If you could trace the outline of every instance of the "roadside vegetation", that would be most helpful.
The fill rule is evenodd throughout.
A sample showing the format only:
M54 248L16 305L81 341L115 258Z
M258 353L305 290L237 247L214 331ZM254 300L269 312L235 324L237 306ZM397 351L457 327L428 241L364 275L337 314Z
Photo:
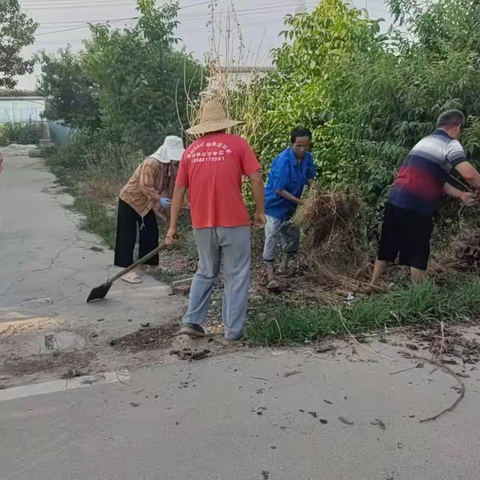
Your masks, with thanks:
M297 218L304 232L304 254L295 265L296 273L281 296L264 293L260 232L254 238L254 292L248 336L259 343L303 342L338 334L399 326L476 320L480 306L480 283L476 275L480 256L480 222L477 208L463 209L453 200L445 201L436 220L431 282L412 287L402 269L392 268L387 281L396 285L387 292L367 295L365 287L371 273L382 213L394 175L406 153L419 139L433 130L437 116L448 108L460 108L469 117L462 141L470 160L478 166L480 147L480 29L480 5L470 0L388 1L396 24L386 32L382 21L370 18L365 11L349 7L340 0L321 0L313 13L286 16L285 44L274 52L275 71L232 90L220 82L220 88L201 97L210 76L219 74L219 59L212 58L208 71L186 53L175 50L178 3L174 2L157 9L152 0L138 0L139 18L136 27L119 30L108 26L92 26L92 38L77 55L67 49L54 56L43 53L37 56L43 71L37 90L52 99L45 114L50 120L60 120L75 129L69 146L56 150L48 163L75 197L77 206L86 216L84 228L101 235L111 247L115 236L115 205L119 190L142 159L160 145L167 134L181 134L197 113L204 98L215 97L225 104L231 116L246 122L237 131L249 140L267 173L272 159L288 144L288 131L300 124L314 131L313 152L320 176ZM179 250L157 276L166 282L192 271L195 265L195 248L186 222Z
M344 335L348 333L355 334L379 331L383 332L400 327L433 327L441 321L447 324L467 323L477 319L480 312L480 279L475 276L466 276L444 284L437 284L433 280L420 285L400 285L388 292L369 296L351 301L345 300L334 305L325 305L317 307L301 307L297 304L281 304L272 300L265 304L256 303L252 315L252 320L249 324L248 337L259 344L274 345L289 343L305 343L333 336Z
M6 123L0 124L0 146L6 146L12 144L31 145L38 144L41 138L42 125L38 122L17 122L15 123Z

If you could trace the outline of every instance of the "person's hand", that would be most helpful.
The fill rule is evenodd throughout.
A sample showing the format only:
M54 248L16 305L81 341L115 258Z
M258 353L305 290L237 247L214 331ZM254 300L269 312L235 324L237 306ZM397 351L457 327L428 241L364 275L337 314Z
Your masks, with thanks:
M161 198L160 198L159 202L162 207L167 208L171 206L171 200L167 198L163 197Z
M190 210L191 208L190 204L189 203L185 203L182 205L182 209L186 210Z
M463 192L465 193L462 193L461 200L465 205L469 206L473 205L478 202L478 200L475 195L474 193L467 192Z
M177 229L174 227L170 227L167 233L166 240L165 238L165 242L167 245L171 245L174 244L177 240Z
M266 217L264 212L260 212L256 211L254 215L253 224L258 227L262 228L265 226L266 222Z

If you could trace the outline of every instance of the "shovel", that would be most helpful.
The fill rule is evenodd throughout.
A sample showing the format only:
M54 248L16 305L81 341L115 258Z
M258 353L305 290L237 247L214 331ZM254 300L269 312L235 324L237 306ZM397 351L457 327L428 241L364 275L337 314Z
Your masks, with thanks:
M138 266L143 264L157 254L164 250L168 248L168 245L162 244L146 255L138 260L128 267L121 271L113 277L109 279L102 285L93 289L90 293L87 299L87 303L105 298L114 282L124 275L128 273L134 269Z

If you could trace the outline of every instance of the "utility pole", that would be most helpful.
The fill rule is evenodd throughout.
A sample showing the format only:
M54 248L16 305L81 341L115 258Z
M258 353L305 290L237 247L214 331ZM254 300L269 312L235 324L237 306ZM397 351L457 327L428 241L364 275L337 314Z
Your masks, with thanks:
M210 60L209 58L210 66L210 72L211 78L213 78L214 70L215 46L215 0L211 0L209 6L210 14L209 25L211 30L210 47Z
M298 13L303 13L306 11L306 7L305 0L297 0L297 4L296 11Z

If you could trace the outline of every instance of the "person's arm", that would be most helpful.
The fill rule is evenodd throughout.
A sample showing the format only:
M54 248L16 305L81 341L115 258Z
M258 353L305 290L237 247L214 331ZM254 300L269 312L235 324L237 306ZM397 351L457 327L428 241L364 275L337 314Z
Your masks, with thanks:
M276 190L276 193L287 200L292 202L298 205L301 203L301 200L298 198L294 196L286 190L284 189L280 190Z
M458 140L451 140L446 147L446 158L449 163L468 183L476 188L480 188L480 174L471 163L467 161L466 155L462 146Z
M445 183L443 189L444 193L451 196L458 198L465 204L467 205L471 205L475 203L475 195L469 192L464 192L454 187L447 183Z
M166 244L169 245L176 241L177 227L178 216L179 216L189 184L189 178L188 173L189 163L185 152L177 173L171 208L170 219L170 224L166 239Z
M162 167L156 159L147 158L144 162L141 169L140 176L140 184L139 186L141 191L149 200L154 201L158 203L161 197L155 185L155 177L157 173L157 169Z
M255 171L257 172L252 173L249 177L252 187L254 198L255 198L256 208L254 216L254 224L257 226L262 227L266 224L265 210L264 187L262 175L260 170Z
M311 153L309 157L309 162L307 170L307 184L308 188L310 186L317 175L317 171L315 165L314 166L312 155L311 157Z
M190 207L188 196L188 191L186 191L183 201L183 203L182 208L187 209L187 210L191 208Z
M480 174L470 162L465 161L460 163L454 167L455 169L468 183L476 188L480 188Z
M265 209L265 200L264 185L261 171L261 167L252 149L246 141L242 139L243 145L243 150L241 154L241 165L242 175L247 176L250 180L254 197L255 198L256 208L253 223L257 226L262 227L266 224Z
M176 240L177 228L177 223L180 212L181 211L187 188L183 186L176 186L174 192L171 207L170 225L167 234L165 241L167 245L173 244Z

